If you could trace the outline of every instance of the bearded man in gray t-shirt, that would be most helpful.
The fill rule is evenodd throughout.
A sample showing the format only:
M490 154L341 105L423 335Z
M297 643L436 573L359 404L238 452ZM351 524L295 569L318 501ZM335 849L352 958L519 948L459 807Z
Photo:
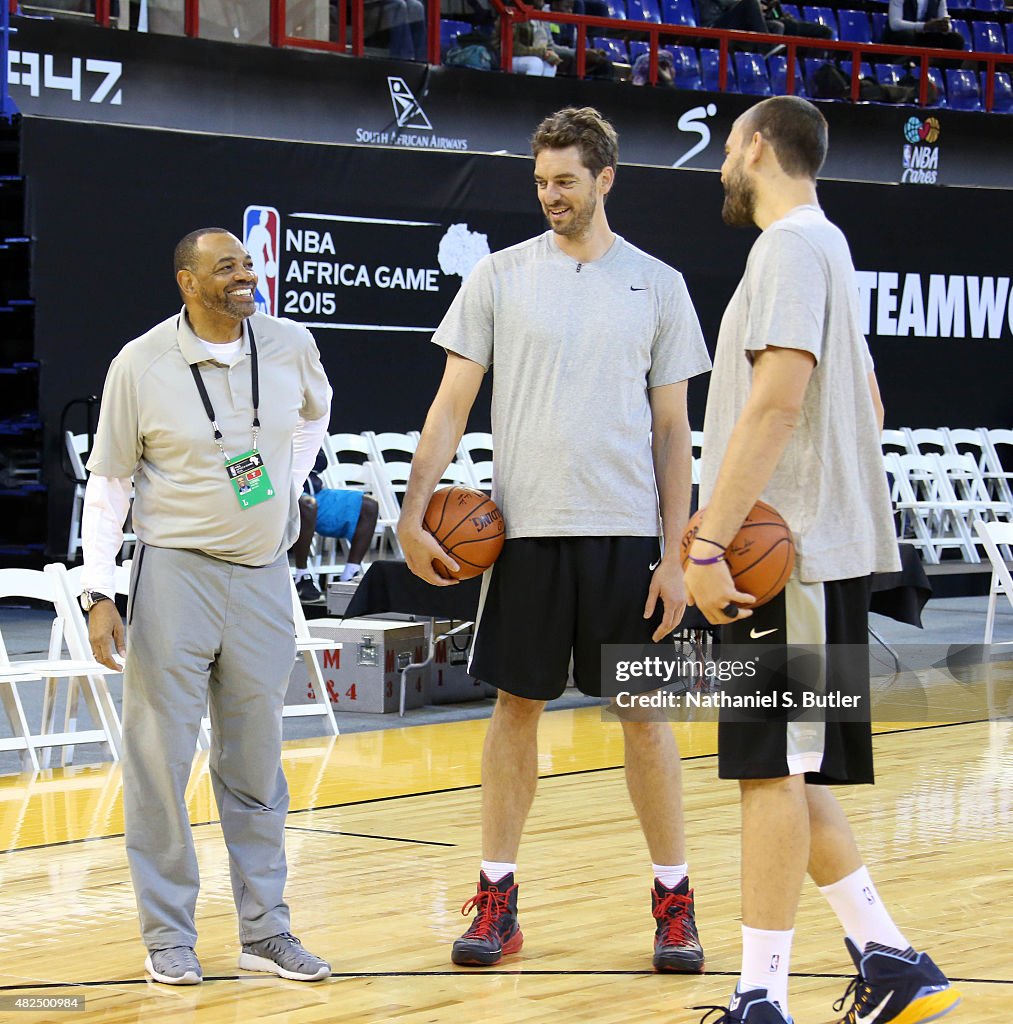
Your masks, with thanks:
M490 965L521 948L515 873L520 838L537 784L537 722L546 702L563 693L572 657L575 684L586 694L601 695L600 645L658 641L673 631L685 609L678 543L688 515L691 484L690 434L686 408L687 380L711 365L682 275L612 233L603 208L616 174L618 151L616 132L595 110L569 108L543 121L533 137L535 187L550 231L484 259L470 274L432 340L447 351L446 370L416 451L398 533L411 571L434 585L448 585L432 569L433 560L452 561L421 527L426 504L457 448L484 375L494 365L492 416L494 447L493 495L504 515L507 537L501 557L485 575L470 671L501 691L487 734L483 759L483 856L472 926L454 945L452 959L457 964ZM696 930L684 846L678 750L669 723L624 721L627 783L653 859L654 966L661 971L700 972L705 961Z
M869 574L900 567L879 443L884 415L869 350L858 326L858 291L847 241L817 206L816 178L827 153L827 122L813 105L793 96L763 101L738 117L726 142L724 220L733 226L761 228L743 277L722 319L705 420L700 500L705 509L685 576L688 595L711 622L723 625L721 644L736 644L732 657L784 662L786 643L824 654L825 693L862 701L853 720L814 720L789 713L745 721L723 711L719 729L719 775L739 779L742 799L742 969L727 1010L715 1024L790 1024L787 987L795 914L806 869L841 921L858 976L846 992L855 998L841 1024L918 1024L946 1013L960 998L926 953L916 953L890 917L864 865L845 815L827 786L873 780L867 641ZM756 500L762 497L782 513L798 548L795 573L782 593L759 609L749 609L753 599L737 590L722 556ZM777 682L798 689L805 659L794 659Z

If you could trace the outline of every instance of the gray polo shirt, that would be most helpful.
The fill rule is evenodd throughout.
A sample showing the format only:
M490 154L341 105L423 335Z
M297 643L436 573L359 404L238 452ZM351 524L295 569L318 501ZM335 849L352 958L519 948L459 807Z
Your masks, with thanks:
M805 583L853 578L900 569L890 501L881 455L880 439L868 382L874 364L859 326L858 291L850 250L843 234L816 206L803 205L768 227L754 243L741 281L722 318L706 410L700 486L700 506L708 503L731 434L752 388L752 355L770 346L808 351L818 361L805 391L800 419L761 498L778 509L793 531L797 549L796 574Z
M652 423L648 390L685 380L710 369L710 362L692 302L681 274L618 236L602 258L581 264L561 251L552 231L483 258L469 275L432 339L434 343L493 370L492 423L494 442L493 496L502 509L508 537L582 536L658 536L659 518L650 439Z
M222 432L225 449L231 458L250 450L253 413L249 332L244 326L243 352L231 367L212 361L181 311L126 345L113 360L106 378L97 433L87 468L92 473L115 478L134 477L133 527L141 542L155 546L196 550L230 562L256 566L270 564L295 541L299 530L298 497L292 478L292 438L298 419L320 419L328 410L329 387L312 334L294 322L257 313L248 322L255 334L259 366L261 427L258 446L276 492L273 498L242 510L230 482L189 365L198 365Z

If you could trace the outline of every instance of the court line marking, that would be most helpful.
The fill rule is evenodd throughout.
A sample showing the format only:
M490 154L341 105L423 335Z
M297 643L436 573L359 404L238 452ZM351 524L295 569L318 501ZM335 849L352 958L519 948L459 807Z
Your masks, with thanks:
M369 834L350 832L338 830L285 825L285 830L326 835L334 835L373 839L404 843L442 847L455 848L457 844L444 842Z
M739 971L711 971L698 975L681 975L649 970L623 970L611 969L593 970L511 969L480 968L473 970L344 972L332 972L330 977L335 979L414 978L439 977L478 978L492 975L521 977L527 975L535 977L592 976L604 976L701 978L714 977L739 978ZM53 982L33 984L0 985L0 992L81 988L92 988L104 986L131 986L154 984L146 977L115 980L101 980L78 982ZM790 979L822 979L848 981L854 974L807 972L798 973L790 972ZM1013 985L1013 979L986 979L959 977L949 977L950 982L956 984ZM204 982L227 981L243 981L253 976L247 973L242 975L204 976ZM263 977L271 977L265 973Z
M290 810L288 816L353 807L385 802L476 790L481 788L481 782L467 785L378 797ZM12 855L25 851L51 849L66 846L124 838L124 832L104 835L12 848L0 851L0 855ZM938 723L877 732L873 734L873 740L880 737L897 735L992 722L992 718L964 722ZM621 764L538 776L539 781L567 778L582 775L622 770ZM679 758L685 762L698 761L717 757L717 753L695 755ZM191 829L219 824L221 819L212 819L208 821L191 823Z

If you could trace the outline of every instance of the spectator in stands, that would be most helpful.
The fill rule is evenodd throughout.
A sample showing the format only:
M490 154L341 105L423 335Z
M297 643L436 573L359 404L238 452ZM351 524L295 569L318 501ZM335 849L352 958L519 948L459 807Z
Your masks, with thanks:
M576 71L576 26L569 23L548 23L552 48L562 58L557 73L563 75L574 75ZM612 80L616 78L614 66L603 49L587 48L585 52L585 77ZM577 8L575 0L550 0L549 9L554 12L566 14L585 13ZM582 1L581 6L586 6Z
M390 55L397 59L424 61L426 57L426 13L422 0L364 0L365 36L368 41L385 31L388 37L387 42ZM335 1L330 4L331 26L331 38L335 40L338 36L338 16L339 6Z
M658 50L658 61L657 86L674 86L674 62L671 53L663 49ZM641 86L649 84L649 69L650 53L646 52L637 57L632 68L631 80L633 85Z
M321 449L306 482L305 492L299 500L300 522L300 533L291 550L295 564L296 588L301 601L308 603L320 600L322 595L313 576L307 569L308 556L314 533L332 537L349 539L350 548L347 562L340 578L342 582L350 580L360 571L362 562L374 535L379 510L376 500L356 490L325 488L319 475L326 467L326 456Z
M802 21L784 14L780 4L779 0L760 0L764 19L769 32L791 36L821 39L830 39L834 36L832 29L828 26L819 23Z
M563 58L555 51L547 23L540 21L520 21L513 24L513 54L512 69L513 73L545 77L554 77Z
M962 34L952 28L952 22L948 16L946 0L890 0L888 22L882 42L910 46L962 50L967 48Z
M699 0L698 7L701 27L720 28L761 33L780 34L784 33L784 26L775 21L772 28L765 20L760 0ZM768 49L765 55L770 56L782 50L784 46L775 46Z

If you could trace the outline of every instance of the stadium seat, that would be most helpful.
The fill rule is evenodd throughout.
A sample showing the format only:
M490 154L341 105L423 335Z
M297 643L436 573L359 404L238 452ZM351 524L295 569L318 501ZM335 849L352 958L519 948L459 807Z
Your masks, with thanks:
M1013 22L1008 22L1005 27L1005 34L1007 49L1007 53L1013 54Z
M859 72L860 76L870 80L875 78L872 68L872 65L866 61L860 62ZM841 60L839 65L842 72L850 81L853 64L852 60Z
M821 24L831 29L833 39L837 40L839 36L837 20L833 9L829 7L813 7L807 6L803 8L803 20L809 22Z
M974 0L952 0L952 2L948 2L947 7L948 11L964 9L970 10L975 8Z
M959 19L951 19L952 25L952 29L957 31L964 37L968 49L973 49L973 39L967 21Z
M473 31L474 27L468 22L453 20L441 19L440 28L441 54L445 56L448 50L456 46L457 38L460 33L467 33Z
M642 54L649 53L650 45L647 41L641 40L631 40L627 43L629 51L629 56L631 63L636 61ZM659 54L663 51L667 51L674 58L672 47L659 47Z
M935 102L929 101L927 105L937 107L944 107L948 106L944 79L941 68L931 67L927 70L929 79L935 86L937 91L937 98ZM920 81L920 65L913 68L912 72L916 80Z
M659 0L626 0L627 16L629 20L654 23L661 23Z
M783 4L781 7L782 13L786 16L795 20L803 20L802 16L798 7L793 4Z
M661 15L664 23L676 25L697 26L696 15L692 0L661 0Z
M977 75L972 71L960 69L946 69L946 75L947 93L949 105L952 109L971 111L978 111L982 109L980 90Z
M787 58L782 54L767 58L768 69L772 95L785 95L787 78ZM798 63L796 61L794 95L803 97L808 96Z
M604 0L608 13L608 17L620 20L625 20L627 16L626 9L625 0Z
M625 40L606 37L594 37L591 41L592 48L600 49L604 51L609 60L623 64L629 63L630 59L627 49Z
M710 91L719 91L719 50L703 48L699 51L701 73L704 89ZM729 53L726 88L727 91L737 91L734 67Z
M869 20L865 12L861 11L842 9L837 12L841 40L854 42L867 43L872 41Z
M670 47L673 58L675 87L688 90L698 90L702 87L700 67L696 52L692 47L684 46Z
M888 14L877 12L873 12L871 16L872 22L872 41L877 43L881 41L888 22Z
M882 85L898 85L905 72L903 68L899 65L893 64L878 64L876 67L876 80Z
M988 12L1000 12L1005 10L1005 5L1004 0L975 0L974 5L977 10Z
M973 49L977 51L999 53L1006 53L999 23L988 21L976 21L971 23L974 44Z
M763 58L759 54L744 52L735 52L734 58L739 90L743 94L766 96L771 96L771 88L766 66Z
M993 105L993 113L1013 113L1013 81L1009 72L996 72L995 79ZM984 81L981 86L984 92Z

